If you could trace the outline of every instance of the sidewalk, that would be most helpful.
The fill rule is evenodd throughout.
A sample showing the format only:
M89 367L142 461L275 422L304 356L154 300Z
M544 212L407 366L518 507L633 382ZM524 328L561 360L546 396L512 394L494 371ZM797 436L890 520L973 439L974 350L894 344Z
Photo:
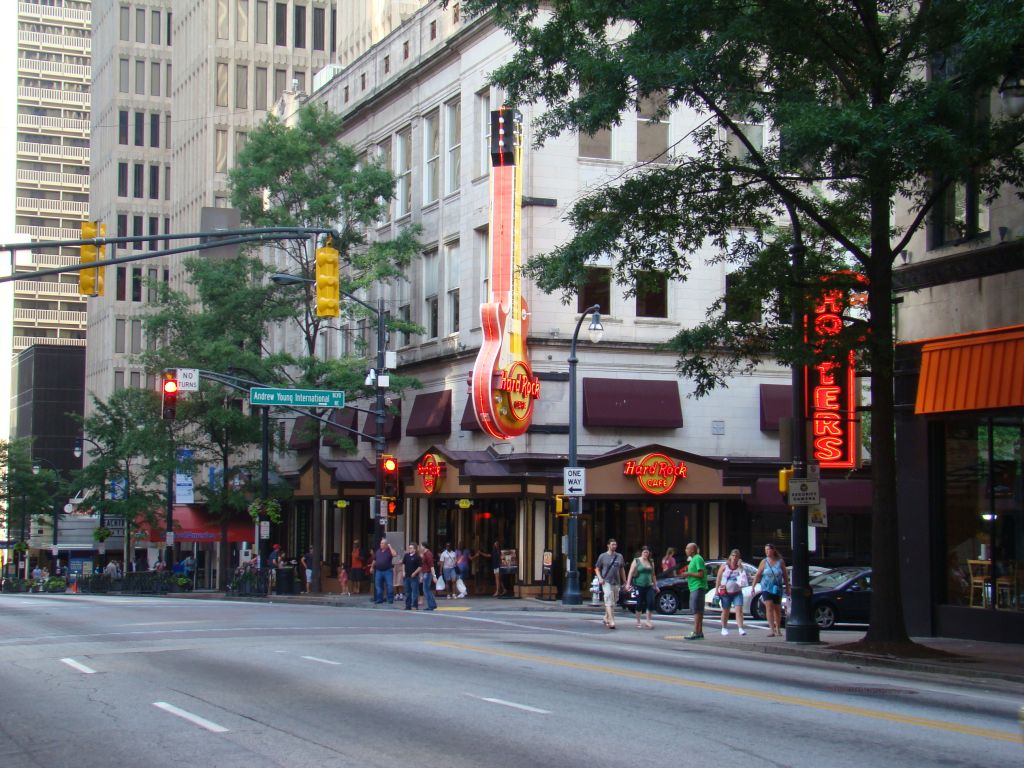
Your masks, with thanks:
M1024 689L1024 644L999 643L949 638L913 638L919 644L951 655L947 658L910 658L857 652L836 647L855 642L863 637L862 629L821 632L819 645L789 643L783 638L767 638L762 623L752 623L745 638L737 634L734 621L730 623L730 636L721 636L717 613L705 616L705 640L688 642L683 639L692 629L692 621L687 612L673 616L654 616L656 631L649 635L672 643L701 646L734 653L759 653L767 655L797 657L823 662L837 662L862 666L969 678L1001 681ZM546 601L533 598L494 598L487 595L459 600L438 599L438 610L548 612L579 613L599 618L604 609L587 602L579 606L565 606L559 601ZM233 597L227 599L293 604L367 608L374 606L368 594L358 595L271 595L265 598ZM224 598L223 592L194 592L168 595L177 598ZM628 632L632 623L632 615L619 610L619 626Z

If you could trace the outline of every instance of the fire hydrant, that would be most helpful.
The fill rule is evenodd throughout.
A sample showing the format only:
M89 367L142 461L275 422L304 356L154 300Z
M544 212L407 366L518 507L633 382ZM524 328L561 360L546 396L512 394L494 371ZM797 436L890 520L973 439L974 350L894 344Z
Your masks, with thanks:
M592 602L592 606L600 606L602 603L602 587L596 574L591 584Z

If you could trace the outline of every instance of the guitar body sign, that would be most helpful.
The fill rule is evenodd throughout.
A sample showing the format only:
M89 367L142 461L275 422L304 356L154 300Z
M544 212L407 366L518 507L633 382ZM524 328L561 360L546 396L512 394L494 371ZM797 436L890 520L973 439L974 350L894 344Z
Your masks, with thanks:
M490 218L491 268L489 279L489 300L480 306L483 341L473 369L471 381L471 398L478 423L485 432L498 439L510 439L523 434L531 424L534 402L540 395L540 384L530 365L526 341L529 327L529 312L521 290L521 230L522 164L521 117L506 106L491 113L491 214Z

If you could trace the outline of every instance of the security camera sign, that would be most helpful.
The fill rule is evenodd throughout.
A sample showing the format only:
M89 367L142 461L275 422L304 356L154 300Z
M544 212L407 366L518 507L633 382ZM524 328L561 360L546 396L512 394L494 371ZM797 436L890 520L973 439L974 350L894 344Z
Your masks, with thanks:
M792 506L802 506L815 505L820 502L819 485L818 481L810 480L806 478L790 478L787 500L787 503Z

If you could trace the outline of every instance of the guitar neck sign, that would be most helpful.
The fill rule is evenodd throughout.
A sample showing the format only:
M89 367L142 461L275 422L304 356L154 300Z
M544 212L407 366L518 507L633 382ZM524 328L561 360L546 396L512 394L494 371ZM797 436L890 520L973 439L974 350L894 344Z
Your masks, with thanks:
M527 304L522 295L521 276L522 163L523 153L521 116L506 106L491 113L491 189L490 234L491 264L488 299L480 308L483 339L471 376L471 396L475 415L482 430L497 439L509 439L522 435L531 424L534 403L540 396L540 381L532 372L527 347L529 315Z

